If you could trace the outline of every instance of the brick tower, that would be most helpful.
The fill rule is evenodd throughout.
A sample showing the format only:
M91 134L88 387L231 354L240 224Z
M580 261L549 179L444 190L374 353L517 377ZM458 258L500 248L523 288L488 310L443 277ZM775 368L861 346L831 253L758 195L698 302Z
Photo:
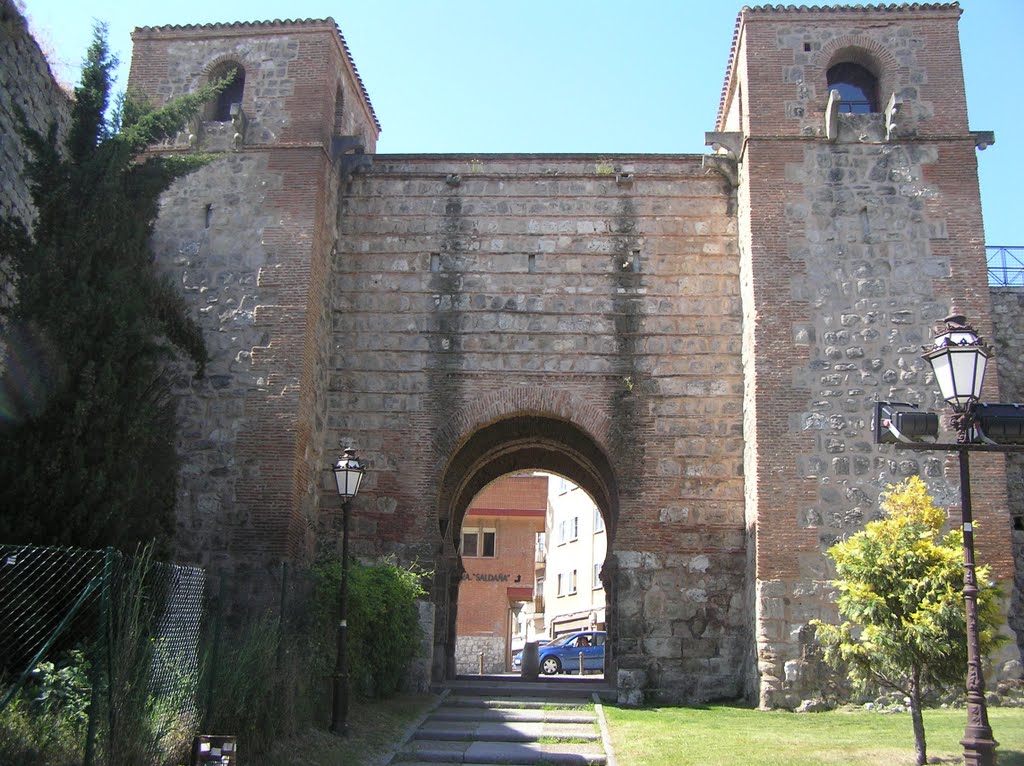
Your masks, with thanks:
M931 325L955 309L966 314L989 339L992 331L975 152L992 137L969 131L957 29L960 7L950 4L816 8L771 6L743 9L739 15L716 129L708 141L737 162L745 392L745 464L747 523L752 539L759 700L764 705L792 706L816 684L809 619L831 617L825 581L830 577L823 551L870 520L883 487L920 471L943 505L959 504L956 469L938 453L902 453L872 444L871 409L873 399L919 403L927 409L942 410L928 366L919 356ZM1013 572L1002 457L976 460L975 503L985 515L979 526L979 557L1005 582ZM998 400L996 379L988 381L990 398Z

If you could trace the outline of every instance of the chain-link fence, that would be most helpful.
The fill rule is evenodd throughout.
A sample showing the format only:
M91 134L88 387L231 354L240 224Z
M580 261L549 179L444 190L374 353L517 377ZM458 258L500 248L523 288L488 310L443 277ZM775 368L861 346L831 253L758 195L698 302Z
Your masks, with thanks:
M0 755L14 762L109 764L158 764L186 746L199 718L197 697L200 674L200 646L204 609L205 573L202 569L153 562L146 551L130 557L109 549L104 551L0 545Z
M201 569L153 562L147 553L129 557L116 552L0 545L0 763L62 766L177 766L187 762L236 764L241 749L247 760L311 725L328 728L336 657L338 565L290 569L286 563L209 576ZM350 666L366 672L352 675L353 694L387 693L380 680L391 665L366 680L367 669L398 653L381 649L381 635L414 635L415 629L403 623L401 629L376 628L350 633ZM354 575L348 610L365 626L380 609L382 581L368 576L362 592ZM197 734L226 735L233 745L231 760L205 761L190 749Z

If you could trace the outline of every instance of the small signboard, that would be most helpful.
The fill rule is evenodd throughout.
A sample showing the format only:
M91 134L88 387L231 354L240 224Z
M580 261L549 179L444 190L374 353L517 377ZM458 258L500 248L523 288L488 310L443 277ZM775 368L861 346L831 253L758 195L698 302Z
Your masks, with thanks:
M194 738L192 752L192 766L197 766L210 764L225 765L237 765L237 752L236 737L219 735L199 735Z

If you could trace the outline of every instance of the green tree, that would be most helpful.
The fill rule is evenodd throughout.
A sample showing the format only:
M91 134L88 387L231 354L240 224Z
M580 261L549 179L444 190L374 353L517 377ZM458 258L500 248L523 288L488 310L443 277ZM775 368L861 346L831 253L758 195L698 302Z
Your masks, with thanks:
M853 681L897 691L910 699L917 764L927 763L922 699L927 689L944 689L964 681L967 655L965 615L962 597L963 569L963 534L959 528L943 533L947 513L935 505L920 477L912 477L898 485L888 487L880 499L884 517L868 523L864 530L833 546L827 553L836 566L837 607L843 619L837 626L814 621L826 661L835 668L845 668ZM981 647L984 655L1002 640L997 631L1001 623L998 590L990 583L987 568L979 567L976 575L981 586L978 601Z
M70 127L62 141L54 124L45 137L29 129L23 118L20 133L32 156L26 158L26 170L37 217L30 232L19 219L0 219L0 258L14 274L16 301L0 310L4 363L0 370L0 535L1 541L132 548L140 541L167 541L172 530L177 468L174 404L169 394L168 362L185 354L202 374L206 353L200 328L189 317L183 300L155 270L148 243L161 194L174 180L208 161L207 157L186 153L146 156L145 149L174 135L226 82L202 89L156 110L136 99L126 98L113 121L106 121L112 75L117 63L107 50L105 26L96 27L73 102Z

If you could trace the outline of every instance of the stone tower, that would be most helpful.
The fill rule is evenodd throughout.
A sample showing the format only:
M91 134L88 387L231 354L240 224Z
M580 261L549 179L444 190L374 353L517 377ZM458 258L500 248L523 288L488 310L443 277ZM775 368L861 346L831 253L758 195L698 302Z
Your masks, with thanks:
M766 705L795 706L820 684L809 620L832 617L826 547L870 520L883 487L920 471L944 505L958 502L957 479L944 458L901 453L872 443L871 416L875 399L907 401L938 410L937 391L919 354L934 321L958 308L992 337L975 158L976 145L992 140L968 130L954 3L848 8L747 7L739 14L711 155L375 155L378 122L339 32L331 20L136 29L130 84L159 102L231 71L236 76L220 101L161 152L210 151L218 158L166 194L154 240L160 263L188 295L205 328L213 359L204 380L180 382L183 468L177 532L181 558L234 572L238 603L266 603L282 560L302 564L338 546L337 499L326 473L340 443L353 445L370 467L354 506L352 550L365 557L393 554L434 569L434 680L454 673L454 631L462 566L455 542L469 503L490 481L510 472L541 468L564 476L592 495L606 522L609 549L600 576L608 596L608 673L622 700L696 700L748 696ZM1013 568L1002 462L991 457L975 467L980 559L1007 581Z
M335 246L341 178L373 151L380 127L344 40L332 20L146 28L136 29L129 85L159 103L231 72L236 76L224 96L163 151L207 151L219 159L179 184L164 199L154 245L198 312L212 358L205 381L182 381L183 454L188 455L179 492L178 543L182 556L243 574L258 593L284 561L308 561L313 549L327 414L326 385L331 323L326 289Z
M919 356L932 324L955 309L968 313L985 337L993 337L975 152L992 138L969 130L957 30L960 8L951 3L849 8L746 7L739 15L716 130L709 138L738 164L738 219L743 318L746 509L756 590L757 659L760 703L791 705L810 683L809 619L828 616L824 549L870 520L883 487L920 471L944 505L959 504L957 471L938 453L905 453L871 444L871 400L905 401L941 411L928 365ZM1002 457L977 460L974 503L986 511L979 538L980 556L1003 581L1012 579L1013 566ZM997 380L987 381L990 399L998 401Z

